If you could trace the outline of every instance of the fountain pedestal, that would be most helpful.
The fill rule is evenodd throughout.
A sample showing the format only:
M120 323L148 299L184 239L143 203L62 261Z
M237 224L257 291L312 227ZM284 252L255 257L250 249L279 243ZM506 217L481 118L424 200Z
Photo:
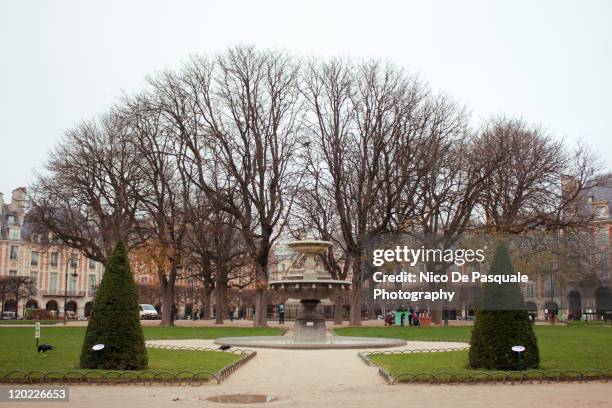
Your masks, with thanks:
M294 332L294 339L299 342L324 342L327 335L325 323L325 318L316 311L317 306L321 301L317 299L303 299L299 302L302 304L302 311L295 321Z

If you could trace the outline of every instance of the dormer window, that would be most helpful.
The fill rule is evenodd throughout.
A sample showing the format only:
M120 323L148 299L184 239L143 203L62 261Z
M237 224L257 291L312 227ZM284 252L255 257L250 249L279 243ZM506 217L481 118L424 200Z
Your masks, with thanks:
M16 219L14 215L8 215L7 218L7 222L9 225L14 224L16 224Z
M607 203L603 204L599 204L595 205L593 210L595 218L600 219L605 219L609 218L609 211Z
M19 229L17 228L9 228L10 234L10 240L19 240L20 238Z

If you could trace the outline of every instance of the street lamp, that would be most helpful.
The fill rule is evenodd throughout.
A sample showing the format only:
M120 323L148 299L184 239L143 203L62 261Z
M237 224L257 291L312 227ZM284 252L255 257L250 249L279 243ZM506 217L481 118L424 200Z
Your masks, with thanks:
M78 252L74 249L71 254L71 257L67 260L66 264L65 275L65 280L64 303L64 309L63 324L65 325L67 321L67 312L66 307L67 309L68 286L68 271L70 264L74 268L71 276L76 277L78 276L76 271L77 267L78 257Z

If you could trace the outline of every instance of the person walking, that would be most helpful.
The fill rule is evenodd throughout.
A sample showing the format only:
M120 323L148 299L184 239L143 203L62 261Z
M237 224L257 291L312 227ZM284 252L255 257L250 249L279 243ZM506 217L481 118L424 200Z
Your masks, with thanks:
M420 324L419 317L419 313L416 311L414 311L412 317L413 326L414 326L418 327Z
M284 325L285 321L285 306L282 302L278 307L279 323L280 324Z

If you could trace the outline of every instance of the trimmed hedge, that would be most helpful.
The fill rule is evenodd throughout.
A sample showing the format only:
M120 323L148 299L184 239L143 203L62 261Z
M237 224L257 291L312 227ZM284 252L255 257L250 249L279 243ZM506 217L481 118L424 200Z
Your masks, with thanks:
M81 368L98 369L131 370L139 370L147 367L148 361L143 332L140 322L138 294L129 263L127 250L123 242L119 241L107 264L105 272L95 298L92 315L88 325L81 353L80 362ZM92 350L92 346L99 343L104 344L104 348L99 351Z
M475 368L505 370L511 370L537 368L539 364L539 352L536 338L525 305L523 296L518 283L484 283L481 302L477 310L475 322L470 343L469 358L469 366ZM510 275L514 273L507 244L501 244L496 250L489 274L500 275ZM510 349L516 345L521 345L526 348L522 354L522 363L519 367L518 355Z

